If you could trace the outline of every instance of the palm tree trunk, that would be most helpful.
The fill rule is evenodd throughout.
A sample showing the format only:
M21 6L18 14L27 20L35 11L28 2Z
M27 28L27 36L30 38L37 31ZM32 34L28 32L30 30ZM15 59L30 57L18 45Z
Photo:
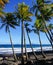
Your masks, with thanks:
M14 48L11 36L9 28L8 27L8 31L9 35L12 48L14 60L17 61L17 60L16 56L14 52Z
M25 34L25 30L24 32L24 44L26 56L26 60L28 60L28 56L26 47L26 43Z
M53 39L47 27L44 19L43 14L40 15L42 15L43 23L44 27L46 28L47 32L48 33L50 38L52 41L53 43Z
M23 51L23 39L24 27L24 23L22 19L21 26L21 31L22 29L21 34L21 50L22 58L21 63L24 64L24 61L23 54L24 56Z
M30 45L31 48L33 53L36 60L38 60L37 56L34 51L32 46L31 42L27 29L26 30L27 34Z
M53 51L53 47L52 42L49 38L46 32L45 33L45 34L50 43L51 43L52 49Z
M52 37L53 39L53 34L52 30L50 30Z
M53 42L53 39L49 31L46 26L46 25L45 23L45 27L49 35L52 42Z
M47 31L47 33L48 33L50 38L52 41L53 42L52 36L51 35L46 25L43 14L41 13L40 6L39 9L42 17L43 23L43 25Z
M43 54L42 45L40 37L40 34L38 30L38 35L40 44L42 56L45 58L46 57L44 53Z
M53 34L52 30L50 30L52 38L53 39ZM53 43L53 40L50 41L52 41Z

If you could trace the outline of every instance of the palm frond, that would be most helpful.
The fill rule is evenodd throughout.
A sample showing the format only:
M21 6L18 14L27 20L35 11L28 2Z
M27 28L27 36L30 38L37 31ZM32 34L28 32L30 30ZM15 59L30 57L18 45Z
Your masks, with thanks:
M33 20L29 17L27 17L23 19L25 20L23 21L31 21Z
M33 32L37 34L37 29L32 29Z
M9 25L10 27L16 29L14 25L10 24Z
M30 25L31 24L26 23L25 26L26 27Z
M3 7L4 7L5 4L4 4L3 0L0 0L0 6Z
M13 25L18 26L19 25L18 22L16 22L12 21L14 22L9 22Z
M4 17L5 15L5 13L2 9L1 7L0 10L0 17Z
M48 1L44 1L44 3L51 3L51 1L50 0Z
M7 24L3 23L0 28L1 29Z
M34 13L34 11L37 7L36 3L35 5L32 5L34 6L30 8L30 11L33 11Z
M20 3L22 4L18 4L18 9L16 11L16 15L17 19L21 19L20 20L22 19L24 21L31 21L30 17L34 15L29 11L29 6L28 6L24 3Z
M10 2L9 1L9 0L2 0L5 4Z
M28 12L28 15L29 17L32 16L34 15L30 12Z

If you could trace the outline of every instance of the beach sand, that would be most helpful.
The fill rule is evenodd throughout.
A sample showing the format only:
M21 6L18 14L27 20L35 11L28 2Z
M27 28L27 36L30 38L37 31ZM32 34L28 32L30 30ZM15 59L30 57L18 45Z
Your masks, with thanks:
M29 54L28 58L29 56L28 61L24 60L25 64L26 65L53 65L53 52L51 51L44 51L44 52L46 56L46 58L43 58L42 54L40 53L42 52L36 52L38 60L36 60L32 52L28 52L28 56ZM13 55L12 54L8 55L9 54L2 54L4 55L0 55L0 65L6 65L4 64L11 65L20 65L21 63L21 54L16 54L18 59L18 62L14 62ZM2 58L6 57L5 58L5 59ZM24 53L24 55L25 55L25 54ZM25 59L25 56L24 57Z

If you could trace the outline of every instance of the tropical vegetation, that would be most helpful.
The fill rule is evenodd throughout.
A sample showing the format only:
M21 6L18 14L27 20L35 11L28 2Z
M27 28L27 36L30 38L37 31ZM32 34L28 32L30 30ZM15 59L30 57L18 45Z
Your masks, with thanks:
M1 30L4 26L5 27L5 31L8 32L10 40L10 41L12 48L13 56L15 61L17 61L17 59L16 55L14 51L14 47L13 42L11 37L11 33L10 28L16 29L17 25L18 26L20 27L21 25L21 41L20 39L21 43L21 51L22 57L21 61L24 65L24 53L23 49L25 49L25 54L27 62L28 60L28 56L26 44L26 35L27 35L29 43L33 53L34 57L38 60L37 56L32 46L32 44L30 36L29 37L30 32L34 31L34 33L38 35L38 37L40 44L41 52L43 57L46 58L46 56L44 52L43 52L41 39L40 34L41 32L45 34L52 47L52 51L53 49L53 24L51 23L50 22L50 21L53 17L53 3L52 2L47 0L48 1L42 0L37 0L33 2L35 3L32 3L32 7L30 7L23 2L24 3L18 3L18 6L16 6L15 11L11 13L12 12L8 13L10 12L7 13L3 11L3 10L5 6L9 1L10 0L0 0L0 18L1 22L0 22L2 25L0 27ZM32 20L32 17L35 17L34 23ZM32 22L33 23L33 27L30 23L29 25L29 21L31 23Z

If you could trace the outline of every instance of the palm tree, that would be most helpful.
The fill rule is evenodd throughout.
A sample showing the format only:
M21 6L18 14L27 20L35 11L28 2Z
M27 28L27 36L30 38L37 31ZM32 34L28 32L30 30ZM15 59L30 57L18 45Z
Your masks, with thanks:
M0 28L6 27L5 28L6 32L8 32L10 40L11 46L12 46L13 56L15 60L16 62L17 60L16 56L14 52L14 48L12 40L10 31L10 27L15 29L15 26L19 25L17 24L18 23L14 21L16 21L14 15L11 13L6 13L5 17L3 18L1 23L2 23L1 27Z
M38 27L40 32L44 32L46 36L51 44L53 50L53 46L52 41L48 36L47 31L43 25L42 26L43 23L41 18L38 14L37 17L36 27ZM46 23L47 25L47 27L49 31L53 29L53 25L51 24L48 25L48 23ZM35 32L37 31L35 30L34 30Z
M45 33L45 34L47 38L51 44L53 50L53 46L52 41L49 37L47 33L47 31L41 24L41 28L40 31ZM50 25L47 25L48 30L51 32L52 35L52 31L51 31L53 28L52 24L48 24ZM39 24L40 24L40 23L39 22Z
M24 41L23 43L24 33L24 21L31 21L30 15L31 17L32 15L32 14L29 10L29 6L25 5L25 3L20 3L22 4L18 4L18 8L16 12L16 13L17 18L21 21L21 47L22 59L22 63L24 63L23 54L23 47L24 43L23 45Z
M46 25L45 20L48 20L51 19L52 16L53 16L52 14L53 14L53 12L51 8L53 4L50 4L50 7L47 5L44 4L44 2L42 1L42 4L44 8L45 8L46 5L46 9L41 9L39 8L39 11L40 11L42 18L44 27L44 25L53 43L53 39L52 36L50 34L49 30L48 29ZM38 1L37 1L38 2ZM41 3L40 3L41 4ZM48 8L49 7L49 8ZM50 8L50 9L49 8ZM45 13L46 12L46 13ZM46 18L47 18L47 19Z
M34 29L33 29L36 34L37 32L37 34L39 38L40 45L41 49L41 52L44 58L46 57L44 53L43 52L42 48L42 44L40 36L40 30L42 26L41 21L38 19L37 19L34 25Z
M31 48L33 53L36 60L38 60L37 56L34 51L32 45L29 35L29 32L31 32L31 29L27 27L30 25L27 23L26 22L25 27L28 38L30 45Z
M42 25L46 28L48 35L49 33L50 38L52 41L53 42L52 36L51 35L48 29L47 30L46 22L44 21L49 21L53 15L53 9L52 11L53 5L53 4L49 3L51 4L46 4L50 1L39 0L41 1L37 0L36 3L32 8L33 10L36 9L35 11L35 15L37 18L37 14L40 15L40 16L42 19L43 24Z

